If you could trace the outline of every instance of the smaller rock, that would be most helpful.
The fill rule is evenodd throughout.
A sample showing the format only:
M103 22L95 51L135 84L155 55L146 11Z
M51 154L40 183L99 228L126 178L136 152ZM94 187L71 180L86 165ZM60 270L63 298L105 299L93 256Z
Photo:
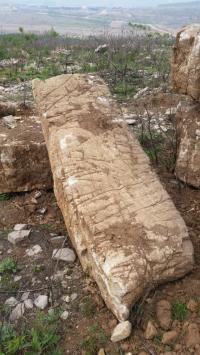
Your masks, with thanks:
M29 230L21 230L19 231L14 231L8 234L8 241L13 244L15 245L20 242L24 240L29 236L31 231Z
M106 44L102 44L104 45L100 45L95 49L95 53L103 53L108 49L108 45Z
M70 296L66 295L68 296L63 296L62 299L64 302L69 303L70 303Z
M69 312L68 311L64 311L61 315L60 317L62 320L66 320L69 316Z
M68 248L63 248L61 249L55 249L53 250L52 259L55 260L60 260L68 262L74 262L76 258L76 256L73 250L72 250Z
M45 207L44 207L38 210L39 215L40 214L43 215L47 212L47 208Z
M198 325L195 323L190 323L188 326L185 337L185 343L187 348L194 347L198 344L200 344L200 335Z
M17 321L18 320L23 317L24 311L25 313L25 308L24 303L19 303L12 311L10 315L10 321L13 322Z
M8 116L4 116L2 120L3 122L7 127L12 129L16 127L17 125L16 121L14 116L10 115Z
M154 338L158 333L156 328L152 322L150 321L149 320L146 328L145 333L144 335L145 339L150 340Z
M15 297L11 297L9 298L5 301L5 305L7 305L11 307L13 307L17 305L18 303L17 299Z
M35 256L42 252L42 247L41 249L40 245L36 245L26 250L26 255L30 257Z
M16 231L27 230L27 226L28 228L27 224L16 224L14 227L14 231Z
M34 195L34 198L37 199L41 197L42 196L42 192L40 191L36 191Z
M126 321L119 323L114 329L112 333L111 340L111 341L115 343L116 342L123 340L129 337L131 333L132 329L132 325L129 321Z
M66 239L66 237L64 236L58 236L54 237L50 239L50 243L55 247L61 248L63 245Z
M162 341L162 343L166 345L170 345L173 344L176 339L177 339L178 335L177 331L173 330L168 332L167 332L163 334Z
M167 330L169 330L171 326L172 322L171 311L171 305L168 301L164 300L162 300L158 302L156 308L156 313L158 321L162 329Z
M187 304L187 309L191 311L192 312L196 312L197 311L198 303L194 300L192 299L191 298Z
M73 293L70 297L70 298L72 302L76 300L78 296L77 293Z
M26 299L24 302L25 308L28 309L32 309L33 307L33 301L30 299Z
M17 282L21 280L22 278L23 277L19 275L15 275L17 276L14 276L14 282Z
M24 292L21 297L21 301L23 301L27 300L30 294L30 292Z
M143 351L138 354L139 355L149 355L144 351Z
M42 309L42 310L46 308L48 304L48 297L45 295L40 295L35 299L34 303L37 308Z

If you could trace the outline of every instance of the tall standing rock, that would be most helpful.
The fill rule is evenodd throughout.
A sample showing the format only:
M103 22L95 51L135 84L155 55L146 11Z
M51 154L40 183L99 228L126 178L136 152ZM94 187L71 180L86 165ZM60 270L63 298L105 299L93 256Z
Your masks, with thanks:
M120 110L113 100L105 83L98 76L78 74L74 75L63 75L43 81L37 80L33 81L33 92L39 111L49 154L54 181L55 196L62 211L69 234L84 269L90 271L99 286L102 295L107 305L113 312L119 320L126 320L133 304L144 292L145 288L152 288L161 283L181 277L193 268L193 248L184 222L167 193L152 170L148 159L139 144L126 125L119 123L121 114Z
M184 28L177 34L176 43L173 50L172 67L172 72L171 74L173 90L178 93L187 94L186 99L182 99L178 107L176 118L177 124L177 133L178 145L176 168L176 174L179 179L188 184L198 188L200 187L200 25L194 24L196 25L190 25Z
M173 89L177 92L191 96L193 99L200 100L200 24L193 24L183 28L177 35L176 42L174 46L173 52L172 65L172 83Z

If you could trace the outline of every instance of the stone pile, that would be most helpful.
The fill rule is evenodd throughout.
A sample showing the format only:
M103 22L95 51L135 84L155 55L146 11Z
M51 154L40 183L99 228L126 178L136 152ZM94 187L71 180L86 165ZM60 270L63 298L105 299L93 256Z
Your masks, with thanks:
M54 191L65 220L69 235L85 270L89 271L96 281L106 304L120 321L127 321L133 304L141 297L147 288L152 288L161 283L181 277L193 268L193 248L184 222L167 193L152 170L149 160L125 123L117 122L121 115L121 111L113 100L105 83L98 76L74 74L76 75L63 75L43 81L37 80L33 81L33 91L41 119L54 179ZM127 326L126 337L130 331L129 323L125 323Z
M178 178L184 182L197 188L200 188L200 25L189 25L181 30L177 35L176 43L173 50L172 69L172 85L175 92L185 94L186 98L182 100L178 106L177 115L177 129L178 147L176 169L176 174Z

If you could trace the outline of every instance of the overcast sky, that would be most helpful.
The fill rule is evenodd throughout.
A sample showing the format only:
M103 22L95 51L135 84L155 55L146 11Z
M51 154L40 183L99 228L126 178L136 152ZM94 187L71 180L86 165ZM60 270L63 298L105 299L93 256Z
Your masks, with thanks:
M195 0L140 0L9 0L13 3L35 4L42 5L40 4L51 5L58 5L58 6L62 5L69 6L108 6L106 7L115 6L121 6L126 7L137 6L150 6L162 4L167 3L188 2L191 2ZM0 4L7 2L4 0L0 0Z

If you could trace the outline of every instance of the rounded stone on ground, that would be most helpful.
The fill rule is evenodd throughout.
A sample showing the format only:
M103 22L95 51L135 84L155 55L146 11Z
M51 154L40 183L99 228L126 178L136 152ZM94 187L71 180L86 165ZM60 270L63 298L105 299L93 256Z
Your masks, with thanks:
M76 256L73 250L68 248L64 248L60 249L55 249L53 250L52 259L55 260L59 260L67 262L74 262L76 258Z
M111 336L111 341L115 343L116 342L118 342L127 338L130 336L132 329L132 323L131 325L130 321L126 321L119 323L114 329Z
M68 311L64 311L60 316L60 317L62 320L66 320L69 316L69 312Z
M162 329L167 330L169 330L171 326L172 322L171 309L171 304L166 300L162 300L158 302L156 306L156 313L158 321Z
M191 298L187 304L187 309L191 311L192 312L196 312L197 311L198 303L194 300L192 299Z
M45 295L40 295L35 299L34 303L36 307L42 310L46 308L48 304L48 297Z
M145 339L150 340L154 338L158 333L157 329L156 328L152 322L153 321L148 321L146 329L144 335Z
M163 344L165 345L169 345L173 344L173 342L177 339L178 335L178 332L174 330L167 332L163 334L162 341Z
M18 302L16 298L15 297L11 297L9 298L5 301L5 305L8 305L6 306L12 307L16 306Z

